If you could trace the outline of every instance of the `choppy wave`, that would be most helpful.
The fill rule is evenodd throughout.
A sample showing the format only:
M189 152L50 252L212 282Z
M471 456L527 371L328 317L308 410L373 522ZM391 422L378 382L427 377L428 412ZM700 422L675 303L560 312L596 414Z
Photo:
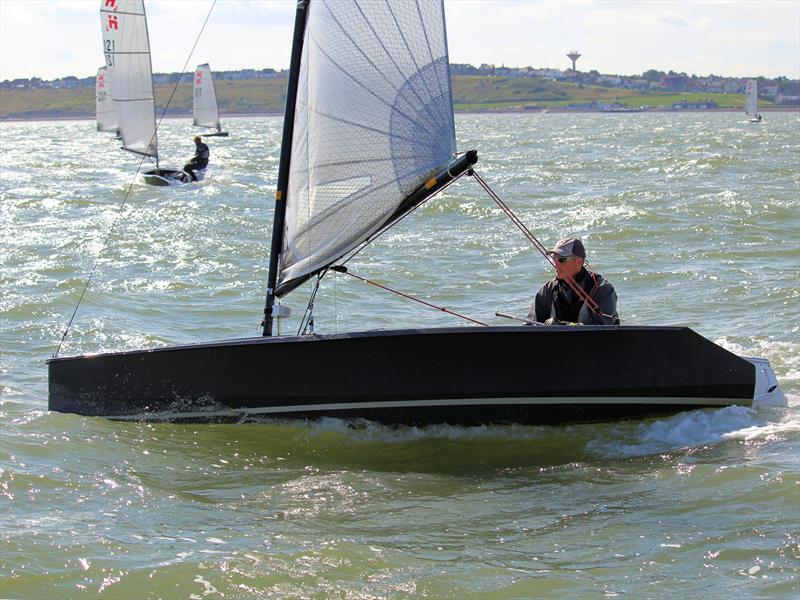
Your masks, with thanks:
M756 130L733 113L609 115L462 115L457 118L460 150L479 149L478 171L547 246L564 235L582 235L593 266L616 285L623 322L686 325L735 353L769 358L788 405L691 411L663 419L562 427L395 428L330 420L304 424L271 421L221 425L122 423L47 412L46 362L63 332L96 260L98 266L61 352L70 354L257 335L262 312L281 124L278 118L230 119L231 138L211 141L212 174L202 185L155 189L132 181L139 162L87 122L0 123L4 157L0 182L0 328L0 497L3 503L0 562L3 594L12 597L79 596L144 597L156 590L185 597L375 597L496 595L506 597L652 595L655 588L699 594L787 597L797 593L797 446L800 410L798 153L800 137L793 115L775 114ZM353 271L486 322L501 324L494 311L525 315L534 293L550 275L545 263L477 185L465 177L382 237L351 264ZM334 276L325 279L315 304L317 331L456 324L452 318ZM160 138L164 166L180 166L193 150L189 120L164 120ZM305 286L286 299L296 315L283 330L295 331L309 294Z

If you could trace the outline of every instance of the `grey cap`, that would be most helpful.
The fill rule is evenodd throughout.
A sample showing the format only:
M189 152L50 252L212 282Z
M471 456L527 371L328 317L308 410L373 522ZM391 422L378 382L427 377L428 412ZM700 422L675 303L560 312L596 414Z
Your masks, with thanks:
M586 258L585 250L582 242L580 239L572 237L560 239L553 248L547 252L563 257L576 256Z

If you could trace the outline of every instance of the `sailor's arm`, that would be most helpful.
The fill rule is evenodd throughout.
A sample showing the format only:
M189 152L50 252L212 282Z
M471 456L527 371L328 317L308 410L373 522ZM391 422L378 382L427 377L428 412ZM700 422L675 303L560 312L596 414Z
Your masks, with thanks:
M549 291L546 284L539 291L536 295L529 312L527 318L532 321L543 323L550 317L552 305L552 293L548 293Z
M612 285L605 281L598 288L593 297L599 308L600 314L596 314L590 310L588 306L584 303L579 315L579 323L589 325L613 325L617 319L617 295Z

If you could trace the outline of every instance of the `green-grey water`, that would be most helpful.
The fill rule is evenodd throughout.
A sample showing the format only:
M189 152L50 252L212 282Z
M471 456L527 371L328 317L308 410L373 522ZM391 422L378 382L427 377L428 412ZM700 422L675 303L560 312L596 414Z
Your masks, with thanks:
M280 118L229 119L230 139L211 139L212 169L203 184L165 189L131 182L139 161L87 121L0 124L1 319L0 406L0 598L429 598L703 597L795 598L800 590L800 342L800 122L796 113L771 113L757 126L735 113L610 114L458 115L459 148L479 150L478 171L546 245L565 235L582 235L593 267L615 284L624 323L685 324L733 352L769 358L788 402L784 405L693 411L663 419L564 427L388 428L372 424L252 422L227 426L126 423L47 412L47 365L97 259L97 268L61 351L63 355L259 335L281 128ZM463 178L385 235L348 265L353 272L485 322L504 324L493 312L526 313L534 291L550 276L544 261L473 180ZM457 320L336 274L325 278L314 308L317 332L461 324ZM190 121L168 120L159 132L163 166L180 166L192 151ZM295 315L283 324L283 333L295 333L309 293L307 286L286 298ZM408 361L435 361L437 356L409 356Z

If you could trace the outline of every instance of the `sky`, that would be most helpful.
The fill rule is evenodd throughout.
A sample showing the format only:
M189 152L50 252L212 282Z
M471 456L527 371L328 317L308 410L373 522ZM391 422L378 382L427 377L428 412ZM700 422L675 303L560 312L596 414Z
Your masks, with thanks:
M450 63L569 68L567 52L579 50L578 70L631 76L652 69L702 75L786 77L800 79L800 0L445 0ZM295 2L291 0L218 0L192 55L192 48L214 0L146 0L154 72L176 72L208 61L214 70L272 67L278 69L288 67ZM92 76L103 63L99 22L99 0L0 0L0 80L33 77L52 79L70 75L81 77Z

